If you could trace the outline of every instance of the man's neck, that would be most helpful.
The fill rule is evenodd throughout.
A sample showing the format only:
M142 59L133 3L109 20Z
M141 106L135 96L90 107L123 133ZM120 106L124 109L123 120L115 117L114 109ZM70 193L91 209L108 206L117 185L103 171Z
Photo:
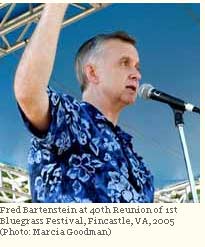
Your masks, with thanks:
M101 95L92 94L92 97L91 94L84 92L82 97L83 101L87 102L91 104L97 108L109 121L113 123L114 126L116 126L118 121L119 115L120 112L122 107L121 107L110 100L108 98L104 97Z

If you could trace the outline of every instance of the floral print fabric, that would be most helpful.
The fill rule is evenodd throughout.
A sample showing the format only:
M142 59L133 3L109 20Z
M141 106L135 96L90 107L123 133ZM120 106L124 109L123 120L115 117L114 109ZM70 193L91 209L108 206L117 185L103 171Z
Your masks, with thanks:
M121 130L120 126L115 126L105 118L103 114L90 104L85 102L80 102L68 95L59 93L48 87L48 92L50 104L50 110L52 117L52 121L46 134L41 133L35 129L21 112L26 125L33 135L32 142L28 158L32 198L32 202L92 202L99 203L152 202L154 194L153 177L145 165L142 158L134 152L131 141L132 137L128 134Z

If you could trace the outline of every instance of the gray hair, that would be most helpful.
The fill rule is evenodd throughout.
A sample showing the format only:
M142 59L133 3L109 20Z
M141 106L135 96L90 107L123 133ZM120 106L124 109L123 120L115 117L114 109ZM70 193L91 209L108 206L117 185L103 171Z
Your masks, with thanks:
M94 37L86 41L79 49L76 55L75 60L75 66L77 78L79 80L81 87L81 92L85 92L84 91L87 87L88 81L86 75L84 71L84 67L87 62L91 60L95 61L95 60L101 52L103 49L103 44L107 41L112 39L116 39L132 44L134 47L136 43L135 39L128 35L126 32L122 31L112 33L108 34L101 34Z

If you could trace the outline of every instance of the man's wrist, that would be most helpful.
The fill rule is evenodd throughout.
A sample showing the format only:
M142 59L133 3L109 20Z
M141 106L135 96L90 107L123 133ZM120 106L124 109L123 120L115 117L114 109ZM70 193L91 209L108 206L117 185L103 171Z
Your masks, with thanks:
M63 11L65 12L69 4L67 3L47 3L46 5L45 3L45 8L48 9L56 10Z

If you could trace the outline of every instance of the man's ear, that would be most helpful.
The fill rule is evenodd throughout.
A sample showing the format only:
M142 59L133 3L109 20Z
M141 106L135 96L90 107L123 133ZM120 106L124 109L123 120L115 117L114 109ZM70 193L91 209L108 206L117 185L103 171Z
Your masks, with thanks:
M86 75L88 81L91 83L97 84L99 80L98 81L97 69L96 71L96 66L92 64L86 64L84 68L84 71Z

